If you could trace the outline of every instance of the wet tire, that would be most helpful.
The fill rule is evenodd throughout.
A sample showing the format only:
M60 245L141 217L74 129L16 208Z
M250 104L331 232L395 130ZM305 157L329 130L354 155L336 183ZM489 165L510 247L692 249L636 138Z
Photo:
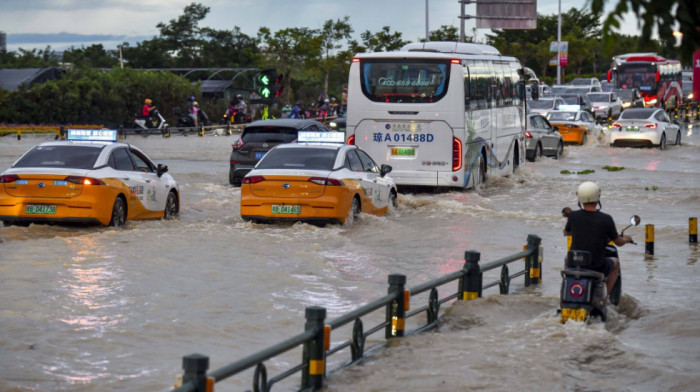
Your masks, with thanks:
M171 191L168 195L166 203L163 217L165 220L169 220L177 218L179 211L179 203L178 198L175 192Z
M114 202L112 214L111 219L108 226L117 227L122 226L126 223L127 213L126 206L123 199L121 197L117 197Z
M348 216L344 222L346 226L352 226L355 221L360 213L361 211L361 207L359 199L356 195L352 200L351 205L348 214Z
M229 182L232 186L236 187L240 187L242 182L242 179L238 178L235 177L233 171L230 171L229 174Z
M665 134L666 133L662 134L660 141L659 146L658 146L660 150L665 150L666 148L666 138Z
M587 141L587 133L584 132L581 139L581 145L586 145Z
M533 160L534 162L542 157L542 148L541 144L538 143L536 146L535 152Z
M621 287L622 283L621 282L622 280L621 273L618 278L609 295L610 302L614 305L617 306L619 303L621 298L622 292Z
M397 208L398 206L398 197L396 192L392 190L390 194L389 206L392 208Z
M555 151L554 159L559 159L563 153L564 149L563 141L562 143L561 140L558 144L556 152Z

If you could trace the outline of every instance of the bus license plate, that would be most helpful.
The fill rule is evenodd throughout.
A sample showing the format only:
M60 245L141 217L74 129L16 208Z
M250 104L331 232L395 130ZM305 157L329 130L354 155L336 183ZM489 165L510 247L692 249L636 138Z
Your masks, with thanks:
M415 148L409 147L394 147L396 148L391 148L391 155L394 156L415 156Z
M256 152L255 155L255 159L256 159L260 160L259 159L263 158L263 157L265 154L265 152Z
M271 212L275 214L300 214L301 209L301 205L272 205L272 209Z
M56 205L27 205L25 208L25 213L28 214L46 214L55 215L56 213Z

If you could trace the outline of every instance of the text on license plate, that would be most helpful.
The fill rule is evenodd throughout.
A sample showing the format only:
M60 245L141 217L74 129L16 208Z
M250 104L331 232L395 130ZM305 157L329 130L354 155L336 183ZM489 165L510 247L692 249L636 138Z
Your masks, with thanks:
M255 155L255 159L259 159L263 158L263 157L265 154L265 152L256 152Z
M578 309L572 308L563 308L561 312L562 321L567 321L565 320L571 319L575 321L585 321L587 313L585 309L579 308Z
M56 205L27 205L25 208L25 213L28 214L50 214L52 215L56 214Z
M299 205L272 205L271 210L272 213L279 214L300 214L301 210L301 206Z
M391 155L394 156L415 156L415 148L409 147L393 147L395 148L391 148Z
M633 126L628 126L626 129L626 131L630 131L637 132L640 130L639 127Z

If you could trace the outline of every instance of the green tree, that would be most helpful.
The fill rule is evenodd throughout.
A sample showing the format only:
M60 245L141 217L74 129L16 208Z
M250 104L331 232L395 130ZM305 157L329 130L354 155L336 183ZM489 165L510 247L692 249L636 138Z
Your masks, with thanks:
M460 39L459 29L455 26L446 25L442 25L439 29L430 31L429 34L430 41L453 41L458 42ZM468 43L472 41L467 40ZM424 42L424 39L420 40Z
M203 20L209 12L210 8L198 3L192 3L184 8L184 12L176 19L172 19L168 24L160 23L156 25L160 32L162 41L170 51L174 53L176 57L175 62L177 66L189 67L194 66L201 66L201 60L202 50L205 42L202 30L199 26L199 22Z
M627 12L631 11L638 17L638 24L643 29L640 38L641 45L651 42L652 31L656 28L659 36L665 42L676 42L672 32L677 27L679 32L683 34L679 52L683 61L687 62L691 60L694 52L700 47L700 8L696 0L672 0L664 1L642 0L616 0L616 4L603 23L603 31L607 45L611 45L614 40L612 33L620 28L620 21ZM607 0L591 0L591 9L593 13L601 13Z
M117 57L117 51L106 51L102 44L94 44L86 48L84 47L78 49L72 47L64 52L63 57L63 62L75 64L76 66L83 67L106 68L110 68L118 65L119 61Z
M391 32L390 27L385 25L380 31L373 33L371 31L367 30L361 34L362 45L353 40L349 44L352 49L355 53L371 52L395 51L411 41L403 40L401 32Z
M342 48L340 41L349 39L351 35L354 31L349 23L349 16L345 16L342 20L338 19L334 21L332 20L327 20L319 32L320 49L321 49L319 66L320 65L323 76L323 80L324 92L328 93L329 83L329 74L335 62L335 57L338 49Z

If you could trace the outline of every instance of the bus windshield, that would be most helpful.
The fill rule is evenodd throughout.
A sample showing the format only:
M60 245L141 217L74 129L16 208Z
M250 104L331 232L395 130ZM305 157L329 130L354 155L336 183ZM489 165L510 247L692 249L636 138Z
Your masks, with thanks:
M655 95L657 90L656 75L656 66L651 64L645 64L625 63L618 66L618 78L620 88L625 89L637 88L640 92L644 92L651 95Z
M372 101L377 102L408 103L430 103L438 101L446 95L449 78L450 65L449 60L435 59L422 59L418 60L402 59L361 59L360 74L362 89L365 96Z

